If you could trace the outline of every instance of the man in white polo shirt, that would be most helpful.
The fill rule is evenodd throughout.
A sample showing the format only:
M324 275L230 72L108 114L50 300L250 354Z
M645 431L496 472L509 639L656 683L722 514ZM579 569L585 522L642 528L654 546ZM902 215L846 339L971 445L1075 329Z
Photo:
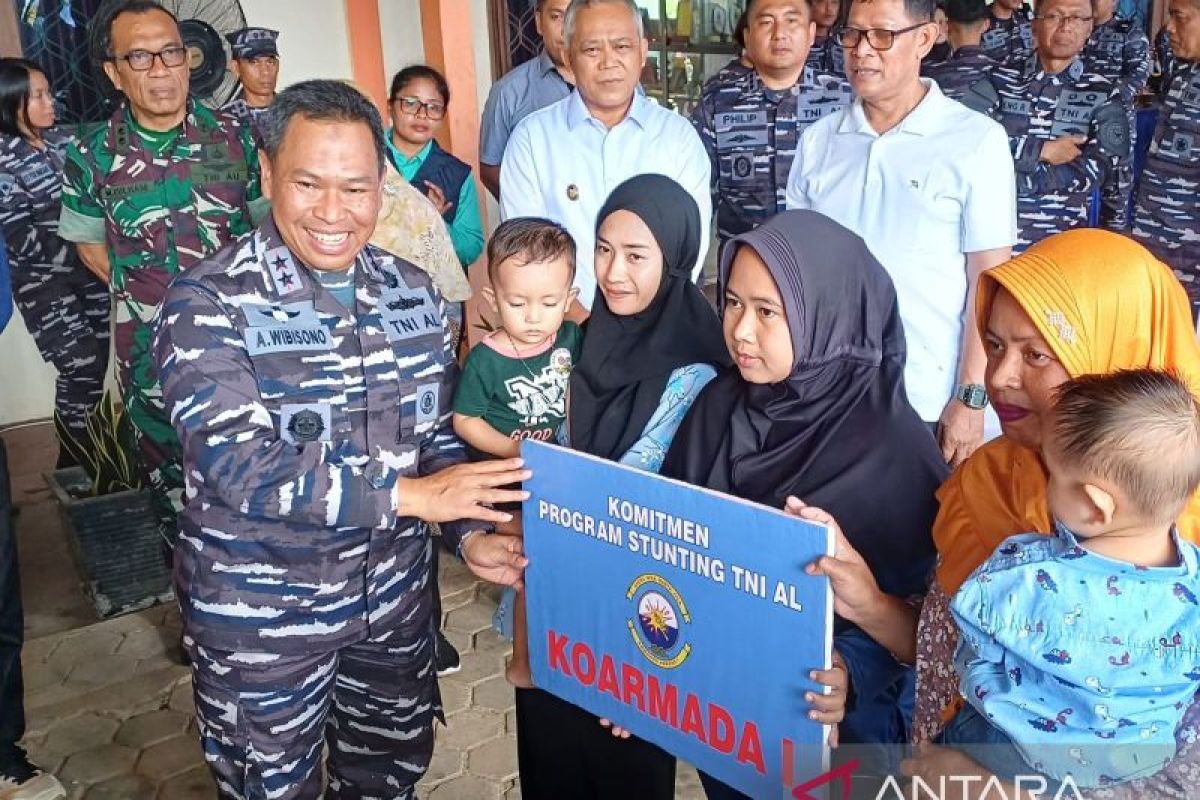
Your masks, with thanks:
M984 441L984 348L975 326L974 295L979 273L1008 259L1016 237L1014 166L1003 127L943 95L935 83L919 77L921 62L936 41L935 0L853 0L845 27L838 32L846 57L847 75L858 98L851 106L812 125L802 135L788 181L788 208L808 208L826 214L861 235L894 280L907 341L906 387L911 404L936 432L947 462L957 465Z
M674 179L695 198L701 212L703 244L693 277L698 277L707 249L712 212L709 190L710 166L703 144L688 120L665 109L637 90L648 49L640 12L632 0L572 0L565 17L565 40L577 90L573 94L524 118L513 132L503 156L501 174L501 219L523 216L545 216L567 227L577 243L576 283L580 302L590 309L596 289L593 259L596 217L608 194L624 180L639 174L658 173Z

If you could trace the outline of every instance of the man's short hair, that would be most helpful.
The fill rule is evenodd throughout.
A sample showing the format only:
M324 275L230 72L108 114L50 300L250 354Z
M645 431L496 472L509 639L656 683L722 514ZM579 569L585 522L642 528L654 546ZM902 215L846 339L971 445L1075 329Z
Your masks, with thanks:
M507 220L498 226L488 243L487 252L489 281L494 284L498 268L503 262L515 259L519 266L553 261L565 257L569 263L572 282L574 278L576 266L576 244L570 233L562 225L547 219L536 217L519 217Z
M988 17L988 8L985 0L945 0L944 8L948 21L962 25L969 25L982 21Z
M1053 434L1059 457L1089 476L1103 479L1121 488L1139 515L1148 520L1168 522L1176 519L1200 485L1200 406L1186 384L1172 373L1146 369L1080 377L1063 385L1058 392L1054 415Z
M937 0L901 0L906 14L914 23L919 23L932 22L934 19L934 13L937 7ZM874 0L852 0L855 2L871 2Z
M116 55L112 50L113 27L118 17L124 14L141 15L154 12L160 12L165 14L173 20L178 28L179 20L172 12L155 0L127 0L112 8L105 20L99 22L104 25L105 35L104 52L110 58Z
M310 120L361 123L366 124L372 133L380 176L384 173L386 154L385 136L379 112L375 105L356 89L343 82L332 80L309 80L292 85L280 92L259 119L263 150L274 160L282 144L289 124L294 117L299 116Z
M617 4L626 7L634 18L636 22L639 37L644 38L645 34L641 9L636 4L633 0L571 0L564 17L564 40L569 46L573 37L577 15L580 10L603 4Z

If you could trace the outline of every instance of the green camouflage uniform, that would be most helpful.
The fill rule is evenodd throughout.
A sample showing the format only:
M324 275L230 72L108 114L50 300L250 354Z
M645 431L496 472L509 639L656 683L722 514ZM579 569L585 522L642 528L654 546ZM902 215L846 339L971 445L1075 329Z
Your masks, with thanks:
M106 243L111 266L115 348L124 402L139 433L139 447L145 472L165 523L181 508L182 484L178 442L166 415L150 353L152 331L150 324L172 278L247 233L267 209L262 199L256 153L249 128L215 114L189 98L186 118L180 127L164 133L147 131L136 125L126 104L117 110L106 125L80 140L67 154L59 235L71 242Z

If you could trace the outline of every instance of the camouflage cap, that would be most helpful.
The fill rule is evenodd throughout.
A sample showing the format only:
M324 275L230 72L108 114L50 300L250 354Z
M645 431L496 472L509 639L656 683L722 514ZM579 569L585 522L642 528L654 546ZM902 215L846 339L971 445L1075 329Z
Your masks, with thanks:
M237 59L255 58L261 56L278 56L276 41L279 35L278 31L257 27L248 27L230 33L225 37L231 46L233 57Z

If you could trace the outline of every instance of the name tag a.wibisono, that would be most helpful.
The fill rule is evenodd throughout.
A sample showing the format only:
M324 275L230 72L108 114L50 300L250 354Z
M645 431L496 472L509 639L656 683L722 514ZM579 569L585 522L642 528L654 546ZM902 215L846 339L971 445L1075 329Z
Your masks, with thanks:
M250 356L280 352L314 352L327 351L333 349L333 340L326 326L318 325L288 325L249 327L244 330L243 338Z

